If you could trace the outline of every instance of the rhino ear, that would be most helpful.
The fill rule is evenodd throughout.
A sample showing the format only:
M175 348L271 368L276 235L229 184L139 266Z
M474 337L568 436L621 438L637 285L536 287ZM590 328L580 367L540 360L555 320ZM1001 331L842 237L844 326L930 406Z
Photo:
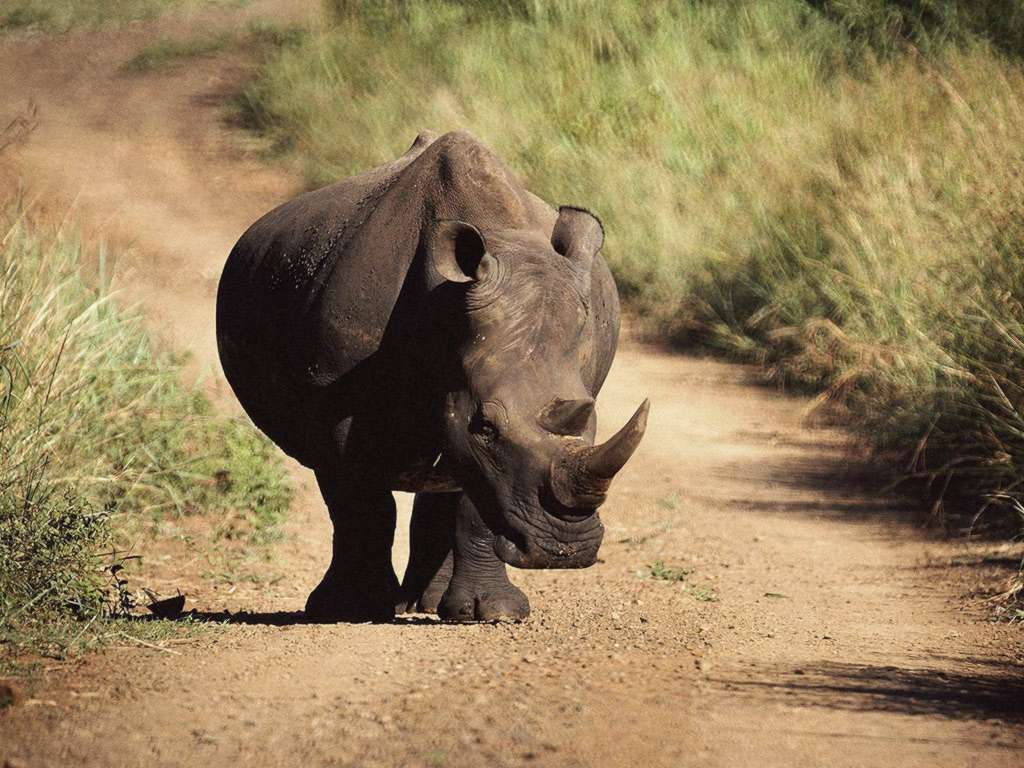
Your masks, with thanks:
M428 251L430 264L438 275L451 282L464 283L477 281L486 276L493 260L487 253L482 234L471 224L455 220L440 220L436 225L430 238Z
M573 261L591 262L600 250L604 241L603 227L599 219L587 210L571 206L561 206L551 237L551 243L556 252Z

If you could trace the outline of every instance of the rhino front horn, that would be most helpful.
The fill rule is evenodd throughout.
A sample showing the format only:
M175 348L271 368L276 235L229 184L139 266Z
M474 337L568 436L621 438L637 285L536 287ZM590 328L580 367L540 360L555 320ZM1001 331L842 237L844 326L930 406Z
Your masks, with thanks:
M639 445L645 432L649 410L649 400L645 400L623 428L601 445L582 447L570 447L553 464L551 472L551 488L555 497L562 505L572 508L596 507L603 503L612 480L627 462Z

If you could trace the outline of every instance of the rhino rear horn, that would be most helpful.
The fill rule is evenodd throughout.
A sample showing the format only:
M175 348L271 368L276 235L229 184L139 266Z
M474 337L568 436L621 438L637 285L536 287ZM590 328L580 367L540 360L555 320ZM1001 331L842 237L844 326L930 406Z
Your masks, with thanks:
M570 436L579 436L583 434L589 425L594 412L594 402L592 398L569 400L556 398L541 411L538 420L542 427L554 434Z
M430 265L439 276L451 282L462 283L476 282L485 279L494 269L494 259L487 252L485 242L480 232L471 223L455 220L442 220L437 222L431 234L428 246L428 256Z
M561 206L552 232L551 243L555 251L573 261L589 264L594 258L603 246L604 238L603 226L596 216L585 209L572 206Z

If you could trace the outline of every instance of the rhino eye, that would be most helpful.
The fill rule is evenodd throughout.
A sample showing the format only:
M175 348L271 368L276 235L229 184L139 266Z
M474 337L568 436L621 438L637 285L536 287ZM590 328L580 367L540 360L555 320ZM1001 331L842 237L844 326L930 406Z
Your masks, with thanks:
M484 415L477 413L470 422L470 431L487 441L495 440L499 435L498 427L489 419Z
M503 430L508 426L508 417L504 407L496 401L487 401L482 403L470 422L470 431L479 436L485 441L489 442L499 439Z

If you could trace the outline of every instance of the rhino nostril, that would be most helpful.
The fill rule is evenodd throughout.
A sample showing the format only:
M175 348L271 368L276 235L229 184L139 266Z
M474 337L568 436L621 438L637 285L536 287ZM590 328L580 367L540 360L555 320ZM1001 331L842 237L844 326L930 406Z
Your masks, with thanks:
M588 510L580 510L576 509L572 510L566 509L563 511L555 511L554 514L559 518L568 522L581 522L590 518L596 513L596 508Z

